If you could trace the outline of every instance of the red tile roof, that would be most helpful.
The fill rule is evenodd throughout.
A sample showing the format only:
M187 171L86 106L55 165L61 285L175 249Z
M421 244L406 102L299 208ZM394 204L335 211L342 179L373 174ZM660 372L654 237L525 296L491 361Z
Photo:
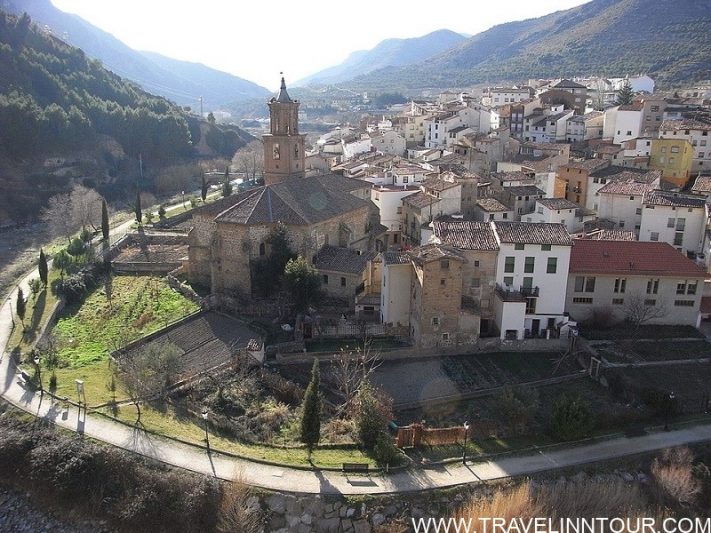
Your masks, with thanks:
M569 273L576 273L663 276L705 278L706 272L667 243L663 242L613 241L575 239L571 253Z

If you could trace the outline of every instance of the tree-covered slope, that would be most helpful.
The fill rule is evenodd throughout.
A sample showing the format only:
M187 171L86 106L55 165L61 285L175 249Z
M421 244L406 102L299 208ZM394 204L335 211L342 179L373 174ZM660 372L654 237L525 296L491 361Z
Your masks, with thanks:
M216 109L227 103L252 98L261 98L269 96L268 90L250 81L199 64L171 59L157 54L136 51L109 33L100 29L78 16L60 11L48 0L0 0L0 8L5 7L6 11L19 16L25 11L41 26L47 26L53 33L72 45L82 49L88 56L100 60L108 69L125 78L132 80L151 93L163 96L181 105L197 108L201 96L207 109Z
M418 64L396 69L380 70L354 80L350 86L385 89L399 86L409 88L464 86L479 83L492 83L522 80L537 77L557 77L588 74L595 75L620 76L647 73L663 85L691 82L709 78L711 71L711 0L593 0L587 4L534 19L502 24L474 36L453 49Z

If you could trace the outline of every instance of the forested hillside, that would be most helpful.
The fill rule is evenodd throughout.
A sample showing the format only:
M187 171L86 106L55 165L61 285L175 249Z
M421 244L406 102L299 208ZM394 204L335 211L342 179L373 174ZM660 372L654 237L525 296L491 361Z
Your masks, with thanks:
M39 206L50 192L60 192L68 183L67 179L48 178L44 162L48 157L81 161L92 186L110 188L109 195L119 196L125 182L135 183L139 157L142 162L145 189L151 189L151 176L162 167L199 157L230 157L252 137L237 128L227 128L207 123L163 98L152 95L102 67L99 61L89 59L83 52L40 30L27 15L16 17L0 10L0 192L0 211L4 206L16 220L22 206ZM203 130L206 135L199 154L197 148Z

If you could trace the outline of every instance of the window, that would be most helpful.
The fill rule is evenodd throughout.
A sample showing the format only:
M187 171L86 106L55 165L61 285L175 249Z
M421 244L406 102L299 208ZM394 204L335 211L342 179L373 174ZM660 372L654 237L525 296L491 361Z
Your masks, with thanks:
M402 207L400 206L401 207L397 207L397 214L402 214Z
M328 284L328 275L324 275L322 276L323 284L326 285Z
M474 288L479 288L480 286L480 278L471 278L471 287Z
M623 305L624 303L624 299L622 298L613 298L612 300L612 304L615 305Z
M524 250L525 248L525 244L522 244L518 243L514 245L514 249L517 250Z
M474 267L478 268L480 266L480 262L479 260L475 260L474 263Z
M695 282L688 282L687 285L687 295L695 295L697 290L697 286L698 282L694 281Z
M619 222L619 226L620 228L624 228L625 224L625 221L623 220Z
M647 283L647 291L646 289L647 294L656 294L658 293L659 283L659 279L649 279Z
M675 219L673 218L668 218L667 227L668 228L674 228L675 224Z
M675 300L674 305L676 306L693 307L695 303L694 300Z
M548 258L547 259L547 264L546 273L557 273L557 258L555 257L550 257Z
M449 269L449 260L441 260L440 263L440 268L443 269Z
M536 312L536 304L537 298L527 298L526 301L526 308L525 312L528 314L535 314Z
M442 333L442 340L446 342L449 341L450 335L448 332L444 332L446 333Z
M641 215L642 213L642 208L637 208L636 211L636 215Z
M685 281L683 282L679 282L677 285L676 294L681 295L685 294L686 292L686 283Z
M404 177L403 178L403 183L406 184L409 182L409 178L410 177L406 176Z
M440 324L439 317L432 317L431 322L433 326L437 326Z
M346 279L345 277L341 277L340 279L340 283L342 287L345 287L346 285Z
M656 300L654 299L645 299L644 301L644 305L647 306L655 306L656 304Z
M549 244L542 244L541 246L541 250L544 251L550 251L551 249L551 245Z
M681 246L683 243L683 232L676 232L675 235L674 240L673 242L674 246Z
M626 279L624 278L616 278L614 284L614 292L617 293L624 293L626 289Z
M655 242L659 240L659 233L657 232L651 232L650 236L650 240Z
M515 257L514 257L509 256L505 258L504 272L507 273L513 273L515 268Z
M526 273L532 273L534 272L535 262L535 258L533 257L527 257L525 258L524 271Z
M440 281L440 285L443 286L447 285L446 284L446 279L444 278L443 277Z
M584 304L592 304L593 302L593 298L583 297L574 297L573 299L573 303Z
M266 247L265 243L260 243L259 248L259 254L260 256L264 256L266 253Z
M575 285L574 292L595 292L595 277L576 276L575 281Z
M508 276L503 278L504 285L508 286L512 286L513 284L513 277Z

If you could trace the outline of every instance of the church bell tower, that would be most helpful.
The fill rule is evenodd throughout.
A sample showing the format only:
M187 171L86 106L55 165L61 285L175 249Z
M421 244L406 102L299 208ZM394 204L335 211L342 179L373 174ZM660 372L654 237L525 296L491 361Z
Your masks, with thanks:
M298 129L298 110L300 103L296 100L292 100L288 94L283 76L278 97L272 97L268 104L270 112L270 133L263 135L264 155L264 175L265 185L270 185L278 183L289 177L304 177L305 156L304 151L305 135L299 134Z

